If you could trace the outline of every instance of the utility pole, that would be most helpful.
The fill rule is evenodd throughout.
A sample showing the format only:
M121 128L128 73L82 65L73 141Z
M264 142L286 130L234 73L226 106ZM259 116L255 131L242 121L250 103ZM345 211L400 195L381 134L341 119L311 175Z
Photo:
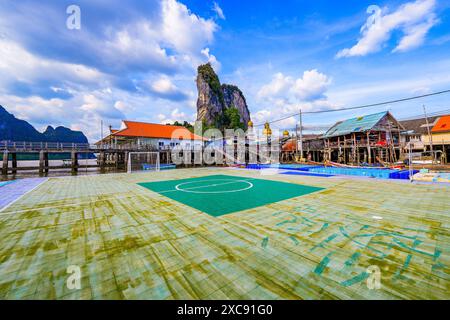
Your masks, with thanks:
M103 130L103 121L101 118L101 147L103 150L103 137L104 139Z
M302 124L302 110L300 109L299 115L300 137L300 157L301 155L300 159L303 159L303 141Z
M430 130L429 123L428 119L425 105L423 105L423 108L426 121L427 130L429 138L430 147L430 151L433 152L433 147L432 136Z

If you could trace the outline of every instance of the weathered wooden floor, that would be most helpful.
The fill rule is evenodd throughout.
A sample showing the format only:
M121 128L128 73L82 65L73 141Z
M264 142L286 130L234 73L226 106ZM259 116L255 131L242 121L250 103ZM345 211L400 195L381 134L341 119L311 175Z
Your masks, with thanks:
M277 175L262 176L256 171L221 169L182 169L156 173L126 174L57 178L51 178L0 213L0 299L302 299L450 299L450 186L415 185L390 181ZM323 191L248 210L217 217L210 216L141 187L135 183L210 175L223 174L255 177L325 187ZM66 284L68 277L67 268L72 265L80 266L81 276L81 289L69 289ZM368 289L368 269L379 268L381 275L381 289Z

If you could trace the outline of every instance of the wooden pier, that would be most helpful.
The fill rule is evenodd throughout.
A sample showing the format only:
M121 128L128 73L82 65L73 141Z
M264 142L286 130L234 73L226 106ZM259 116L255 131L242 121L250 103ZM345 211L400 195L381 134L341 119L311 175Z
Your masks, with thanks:
M127 167L128 156L129 152L134 152L157 151L155 150L147 150L137 146L131 146L111 148L88 144L58 143L24 142L0 142L0 148L2 157L1 175L16 174L20 171L35 171L42 175L48 174L50 170L60 170L65 169L70 170L72 174L77 174L79 169L98 168L102 171L108 168L113 168L119 170L125 170ZM49 164L50 154L67 154L70 159L61 165L53 166ZM30 161L38 161L38 166L18 166L19 155L37 158ZM82 164L81 159L87 159L95 153L97 162L96 164ZM165 159L171 156L165 154ZM80 154L85 156L80 159Z

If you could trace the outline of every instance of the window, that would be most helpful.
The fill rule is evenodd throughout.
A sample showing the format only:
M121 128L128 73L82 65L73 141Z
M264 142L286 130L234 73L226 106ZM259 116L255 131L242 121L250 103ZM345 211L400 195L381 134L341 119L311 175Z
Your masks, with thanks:
M160 147L163 147L164 146L164 142L162 141L160 141L159 144Z

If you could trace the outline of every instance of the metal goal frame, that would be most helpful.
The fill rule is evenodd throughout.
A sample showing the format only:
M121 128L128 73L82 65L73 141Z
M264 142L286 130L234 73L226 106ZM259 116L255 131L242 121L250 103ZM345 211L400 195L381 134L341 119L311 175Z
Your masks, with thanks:
M156 151L144 151L140 152L129 152L128 154L127 167L127 173L138 172L156 171L160 171L160 153ZM137 155L135 154L142 155L149 155L149 156L157 154L156 155L156 161L155 165L154 170L145 170L145 169L133 171L132 168L132 155Z

